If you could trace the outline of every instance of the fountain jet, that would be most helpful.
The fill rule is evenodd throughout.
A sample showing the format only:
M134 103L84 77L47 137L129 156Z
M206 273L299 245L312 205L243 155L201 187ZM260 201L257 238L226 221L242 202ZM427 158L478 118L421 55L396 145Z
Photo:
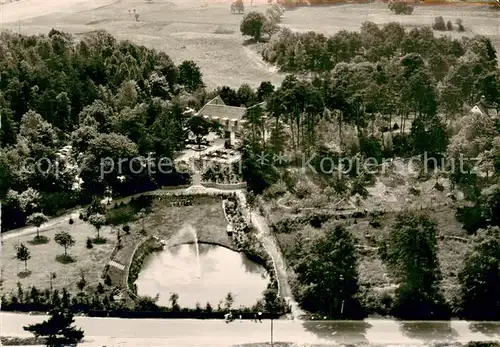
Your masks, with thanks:
M201 267L199 245L196 229L189 223L185 223L176 234L172 236L168 242L169 243L163 246L166 247L180 244L189 242L192 237L192 239L196 249L197 273L197 278L201 278Z
M196 229L193 227L191 225L189 229L193 236L194 242L195 242L197 261L197 277L200 278L201 278L201 267L200 260L199 247Z

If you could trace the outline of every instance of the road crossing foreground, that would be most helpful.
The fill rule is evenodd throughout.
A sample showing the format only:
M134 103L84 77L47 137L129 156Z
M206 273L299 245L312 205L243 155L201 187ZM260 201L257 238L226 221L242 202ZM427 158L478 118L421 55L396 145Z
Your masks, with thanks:
M380 319L369 319L362 321L305 321L273 320L273 342L285 342L308 346L349 344L378 345L421 346L433 342L460 342L500 340L500 323L471 323L464 321L438 322L402 322ZM80 346L180 346L220 347L253 344L251 343L269 343L271 339L271 320L264 320L260 323L249 320L236 320L228 324L221 320L169 319L130 319L83 317L75 317L75 325L85 331L85 341ZM43 321L48 317L0 312L1 336L32 336L24 330L23 326Z

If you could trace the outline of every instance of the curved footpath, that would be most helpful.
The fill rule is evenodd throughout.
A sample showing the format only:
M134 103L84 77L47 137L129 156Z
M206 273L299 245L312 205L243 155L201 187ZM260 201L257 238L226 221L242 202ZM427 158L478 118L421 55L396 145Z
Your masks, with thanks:
M244 211L245 217L257 230L257 237L262 243L264 247L272 259L278 282L279 294L290 306L291 310L291 319L298 318L304 315L304 311L300 309L299 305L294 299L288 280L285 262L282 255L270 230L266 219L258 210L252 209L248 206L244 192L240 190L236 193Z
M258 212L254 210L250 212L251 222L258 231L257 236L271 257L272 257L279 285L280 294L291 307L292 318L299 318L305 314L300 308L297 302L293 298L292 292L288 282L288 278L286 270L286 266L283 258L270 231L266 219Z
M228 325L223 320L161 319L132 319L76 317L74 323L85 331L85 341L80 346L171 346L215 346L220 347L254 343L265 343L270 341L271 333L271 325L269 320L265 320L260 323L236 320ZM368 319L364 321L338 321L304 322L284 320L273 321L274 342L285 342L301 344L329 344L327 345L369 343L373 345L387 345L414 346L431 342L455 342L466 343L472 341L491 341L500 339L500 323L488 323L479 329L484 333L474 332L473 324L463 321L441 322L398 322L391 320L382 320ZM24 325L41 322L48 317L23 314L0 313L2 336L12 336L27 337L32 335L23 330Z
M61 216L50 219L48 222L43 224L39 229L40 232L46 231L54 228L62 224L68 224L69 217L75 220L79 218L80 209L76 209L72 211ZM22 236L36 234L37 228L33 226L27 226L21 228L12 230L2 233L1 240L6 240Z

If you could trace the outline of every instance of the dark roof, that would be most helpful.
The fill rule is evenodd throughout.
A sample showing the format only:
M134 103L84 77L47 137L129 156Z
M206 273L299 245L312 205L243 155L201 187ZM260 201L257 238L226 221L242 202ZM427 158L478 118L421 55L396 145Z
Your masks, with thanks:
M211 118L217 118L221 119L228 118L229 120L238 121L242 120L246 112L246 108L221 105L210 105L206 104L198 113L199 116L207 116Z
M246 113L247 109L245 107L241 107L227 106L219 96L217 96L206 104L197 114L199 116L207 116L211 118L217 118L221 119L227 118L234 121L241 121Z
M497 107L496 103L491 102L487 102L483 97L477 104L478 108L484 113L492 116L496 113Z

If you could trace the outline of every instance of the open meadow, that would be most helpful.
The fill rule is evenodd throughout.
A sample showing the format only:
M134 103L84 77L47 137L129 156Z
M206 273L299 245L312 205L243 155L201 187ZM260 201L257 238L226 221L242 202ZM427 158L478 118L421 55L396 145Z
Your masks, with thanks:
M47 33L53 28L73 33L77 36L96 30L106 30L119 39L126 39L165 52L178 64L185 60L194 60L200 67L208 88L224 85L238 88L243 82L257 87L263 80L279 84L284 76L263 61L255 46L245 46L239 28L243 15L231 13L229 0L210 1L200 0L154 0L150 4L144 0L93 0L85 3L79 0L68 1L57 10L59 1L50 2L50 6L37 0L28 0L10 5L12 9L4 11L3 28L27 34ZM313 30L330 36L340 30L358 30L362 22L369 21L379 24L398 21L408 28L424 25L431 25L436 16L442 16L447 20L462 19L466 30L464 33L450 32L444 34L457 37L478 35L485 35L491 39L497 50L500 50L500 38L499 13L489 10L486 6L458 4L426 6L417 5L412 16L396 15L389 11L386 4L380 3L365 4L344 4L326 7L304 7L287 11L283 15L282 26L301 32ZM270 5L264 0L253 1L253 7L245 0L246 13L251 10L264 12ZM23 10L27 4L32 4L28 11ZM136 22L134 15L134 9L139 16Z

